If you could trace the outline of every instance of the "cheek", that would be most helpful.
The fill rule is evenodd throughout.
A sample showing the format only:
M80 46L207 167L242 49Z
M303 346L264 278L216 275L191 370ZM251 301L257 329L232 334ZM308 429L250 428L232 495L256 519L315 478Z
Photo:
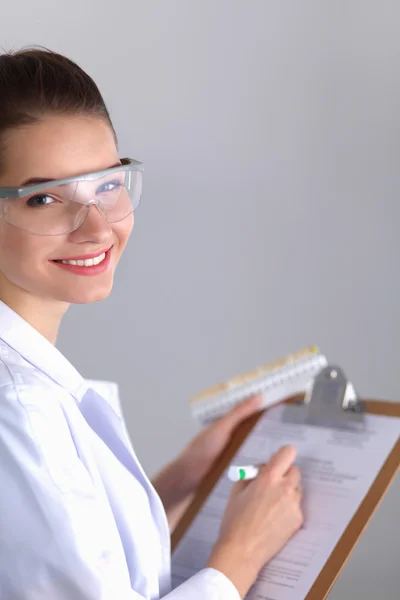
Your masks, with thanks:
M0 266L1 270L5 275L9 271L15 268L16 265L23 267L24 263L31 263L30 249L29 244L26 243L26 236L21 233L20 230L15 229L11 231L10 227L4 227L0 233Z
M120 255L124 249L127 243L133 228L134 222L134 215L133 213L121 221L113 225L113 231L115 236L118 240L118 254Z
M30 235L25 232L2 223L0 229L0 271L12 282L19 285L23 284L23 280L33 278L41 272L47 264L46 256L52 251L46 247L50 244L54 246L54 241L50 240L45 240L39 236L34 236Z

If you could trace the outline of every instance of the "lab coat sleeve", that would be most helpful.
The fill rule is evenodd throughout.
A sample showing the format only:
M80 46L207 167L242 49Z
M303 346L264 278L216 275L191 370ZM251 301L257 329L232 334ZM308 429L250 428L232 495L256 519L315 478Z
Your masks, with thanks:
M78 470L59 477L55 470L62 461L58 453L57 432L37 414L37 408L33 404L35 427L28 407L22 405L13 385L2 384L0 391L0 598L10 600L148 600L131 588L129 575L115 565L123 560L114 562L114 567L109 566L96 537L96 527L89 528L88 522L81 515L89 515L95 507L91 490L91 480L83 467L79 471L79 457L75 466ZM204 569L164 597L170 600L238 600L239 596L235 586L221 573L213 569ZM53 435L53 463L43 451L46 443L43 439ZM80 480L76 490L68 488L68 481L74 482L78 476ZM44 389L38 389L37 393L42 394Z

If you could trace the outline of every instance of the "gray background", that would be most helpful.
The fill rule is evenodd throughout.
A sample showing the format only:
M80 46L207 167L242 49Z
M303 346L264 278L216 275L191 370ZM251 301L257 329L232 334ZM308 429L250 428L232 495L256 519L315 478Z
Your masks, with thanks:
M66 3L46 0L10 2L1 1L0 43L6 48L39 43L72 57L96 79L103 93L119 135L121 154L141 158L146 164L145 191L132 238L118 271L113 295L102 304L72 308L62 328L58 346L87 377L115 379L120 385L124 411L137 453L150 474L175 455L197 430L188 408L188 397L212 384L315 341L332 361L340 362L363 396L399 400L398 344L400 288L398 280L399 168L400 132L399 20L400 4L394 0L299 1L265 0L140 1L70 0ZM398 599L400 486L397 479L344 570L329 598Z

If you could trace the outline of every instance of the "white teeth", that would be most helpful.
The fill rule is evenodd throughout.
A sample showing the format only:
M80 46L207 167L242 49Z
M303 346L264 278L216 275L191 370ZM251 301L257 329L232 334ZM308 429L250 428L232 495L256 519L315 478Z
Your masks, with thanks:
M103 253L97 257L83 260L64 260L60 261L64 264L67 264L87 267L96 265L100 263L105 259L106 253Z
M102 262L105 258L106 254L104 253L99 256L94 258L93 260L93 264L96 265Z

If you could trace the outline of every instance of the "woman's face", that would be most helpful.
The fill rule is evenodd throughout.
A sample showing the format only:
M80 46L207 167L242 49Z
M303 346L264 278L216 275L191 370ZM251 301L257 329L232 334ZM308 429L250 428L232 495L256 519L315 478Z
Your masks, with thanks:
M77 230L69 234L44 236L32 234L17 228L0 219L0 294L3 289L8 294L27 293L31 296L70 303L87 303L104 299L112 289L114 271L127 242L133 226L133 214L116 223L108 224L95 206L91 206L85 219ZM88 117L66 117L48 117L40 123L13 130L7 135L4 168L0 176L0 187L17 187L30 178L60 179L107 168L120 162L112 131L109 125L102 120ZM89 274L89 270L67 268L57 261L100 255L111 247L103 268L91 269L96 274Z

